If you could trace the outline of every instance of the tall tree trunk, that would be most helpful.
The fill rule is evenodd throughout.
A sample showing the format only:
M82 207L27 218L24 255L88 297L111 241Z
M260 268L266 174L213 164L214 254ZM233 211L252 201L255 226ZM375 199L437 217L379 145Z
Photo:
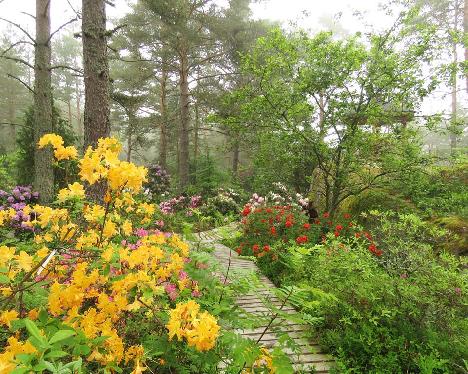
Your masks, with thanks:
M8 102L9 102L8 107L8 119L10 124L9 127L9 139L8 150L12 152L15 150L16 132L16 126L14 125L15 121L16 108L16 104L14 99L13 96L10 96Z
M233 176L236 180L238 177L239 162L240 156L240 149L239 138L237 134L236 134L232 137L234 137L234 142L232 150L233 154L232 163L232 170Z
M167 167L167 104L166 100L167 94L167 85L168 75L167 68L164 61L163 61L161 81L160 82L161 95L160 96L160 116L161 120L160 125L159 153L159 163L165 170Z
M109 71L107 53L106 18L105 5L105 0L82 0L82 29L83 51L83 59L85 94L84 119L84 145L85 149L91 145L96 145L99 138L110 136L109 107Z
M465 64L468 64L468 0L464 0L464 15L463 19L464 35L464 54ZM468 93L468 71L466 71L465 75L466 85L466 89Z
M77 78L75 81L75 85L76 107L77 129L78 140L79 144L83 146L83 140L84 132L81 113L81 95L80 91L79 82ZM75 66L76 64L76 59L75 61Z
M50 0L36 0L36 30L34 94L34 140L36 145L38 141L44 134L53 132L52 107L51 68L50 70L51 59L50 36ZM53 155L51 147L46 147L41 150L35 145L34 160L34 188L39 194L40 202L47 203L53 200L54 190Z
M458 60L457 45L456 41L452 41L452 62L454 65L454 71L451 78L452 87L451 98L451 128L450 137L450 145L451 153L453 153L457 146L457 82L457 68ZM454 32L456 33L458 30L459 4L457 0L455 3L454 16Z
M186 44L183 40L180 50L179 84L180 88L180 122L179 145L179 152L180 156L179 161L179 183L182 188L187 186L189 182L189 106L189 93L188 74L189 70L188 61L188 56Z
M194 105L195 118L194 125L194 140L193 138L194 144L194 148L193 155L194 159L193 161L195 174L196 172L198 155L199 153L199 111L198 100L197 100Z
M69 96L67 101L68 111L68 122L70 127L72 127L72 117L71 100L71 96Z

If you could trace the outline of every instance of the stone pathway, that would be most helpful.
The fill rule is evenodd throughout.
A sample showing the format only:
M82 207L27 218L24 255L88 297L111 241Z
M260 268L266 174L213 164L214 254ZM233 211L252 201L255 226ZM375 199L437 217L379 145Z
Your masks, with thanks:
M307 337L308 326L278 316L265 332L265 329L269 324L273 315L280 309L280 314L293 314L297 313L294 308L275 293L275 286L269 279L262 275L254 262L239 257L237 253L221 243L224 234L228 235L236 230L236 226L232 225L196 234L197 239L203 244L214 248L213 255L218 261L222 267L224 277L228 270L237 270L252 271L258 273L260 285L255 291L238 297L236 303L247 316L254 317L258 322L253 329L236 330L243 336L259 342L262 346L269 348L279 344L278 339L286 333L294 343L291 348L282 349L291 359L295 372L329 373L334 361L332 357L322 352L321 348ZM278 309L272 311L272 305Z

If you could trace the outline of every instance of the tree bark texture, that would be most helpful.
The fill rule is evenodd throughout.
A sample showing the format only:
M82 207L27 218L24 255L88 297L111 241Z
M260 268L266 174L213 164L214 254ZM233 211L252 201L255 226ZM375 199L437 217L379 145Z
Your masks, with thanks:
M452 130L450 133L450 149L452 154L457 146L457 132L456 134L457 121L457 71L455 70L451 77L452 81L451 104L451 114ZM455 2L454 17L454 32L456 33L458 29L459 5L458 1ZM452 43L452 61L455 67L458 63L457 44L455 40Z
M96 145L99 138L110 136L109 107L109 70L107 54L107 46L106 23L105 0L82 0L82 20L83 60L85 93L84 116L84 148Z
M160 85L161 92L160 99L160 128L159 151L159 163L165 170L167 167L167 104L166 100L167 92L167 85L168 75L167 68L163 65L161 78Z
M465 64L468 64L468 0L465 0L464 3L463 28L464 26L464 54ZM468 70L465 74L466 88L468 94Z
M52 107L51 70L50 68L51 58L50 35L50 0L36 0L36 36L34 78L34 140L36 145L34 155L34 188L39 194L40 202L47 203L53 201L54 191L53 152L50 146L40 149L37 147L37 143L44 134L53 132Z
M184 42L180 50L179 84L180 88L180 122L179 145L179 151L180 155L179 162L179 179L180 187L182 188L187 186L189 182L189 103L189 90L188 77L189 69L187 49Z

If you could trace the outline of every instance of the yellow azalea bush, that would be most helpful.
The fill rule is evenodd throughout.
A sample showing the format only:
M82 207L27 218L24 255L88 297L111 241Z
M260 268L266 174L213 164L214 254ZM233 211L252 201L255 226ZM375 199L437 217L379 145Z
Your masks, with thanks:
M178 303L175 309L170 311L170 318L167 327L169 331L169 337L172 339L175 335L180 340L184 337L190 346L195 346L197 350L202 351L210 350L215 344L219 331L219 327L215 318L205 311L201 313L199 312L200 307L195 301L191 300L184 303Z
M167 342L175 336L197 351L204 352L215 347L220 328L215 317L205 311L191 297L199 294L198 283L190 279L185 269L190 262L188 245L175 234L170 235L141 226L150 224L157 207L136 198L146 179L146 168L119 159L121 144L114 138L100 139L95 148L89 147L79 162L79 180L60 190L53 206L32 205L24 207L24 213L32 218L27 223L35 236L30 246L0 245L0 374L13 372L51 371L55 361L64 357L70 370L78 370L81 365L91 365L90 372L98 372L103 368L109 372L121 371L121 367L131 367L132 373L142 373L145 369L146 350L138 342L128 327L132 321L144 321L151 326L156 335L166 336ZM63 138L54 134L47 134L39 140L39 147L53 146L57 161L77 159L78 153L74 147L63 147ZM86 189L97 183L105 187L103 202L95 203L86 201ZM6 223L15 213L0 210L0 225ZM186 300L180 302L172 309L178 299ZM165 363L164 356L158 362Z

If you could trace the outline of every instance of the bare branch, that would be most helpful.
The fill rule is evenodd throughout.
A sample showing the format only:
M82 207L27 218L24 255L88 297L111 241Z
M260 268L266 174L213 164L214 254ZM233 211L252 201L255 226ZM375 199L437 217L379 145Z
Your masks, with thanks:
M2 56L4 55L12 49L18 45L23 44L27 44L32 45L32 43L28 41L19 41L10 45L7 49L0 53L0 56Z
M15 57L9 56L4 56L3 53L0 57L22 63L32 69L34 69L34 66L30 64L30 63L23 59Z
M2 20L14 26L20 30L31 40L34 45L36 45L36 40L20 25L2 17L0 17L0 20Z
M20 78L13 75L9 73L7 73L7 76L18 81L23 85L33 94L35 94L35 91L25 82L20 79Z
M55 65L50 67L50 70L59 69L66 69L74 71L80 74L80 76L83 76L83 71L79 69L66 65Z
M80 13L75 9L69 0L66 0L69 6L76 15L78 19L79 18L80 20L81 16Z
M49 43L51 39L52 39L55 34L68 25L78 20L78 17L76 16L63 24L57 28L54 32L52 32L47 40L47 43Z
M37 18L33 15L27 12L23 12L25 11L21 12L21 13L29 16L34 19L35 19Z

